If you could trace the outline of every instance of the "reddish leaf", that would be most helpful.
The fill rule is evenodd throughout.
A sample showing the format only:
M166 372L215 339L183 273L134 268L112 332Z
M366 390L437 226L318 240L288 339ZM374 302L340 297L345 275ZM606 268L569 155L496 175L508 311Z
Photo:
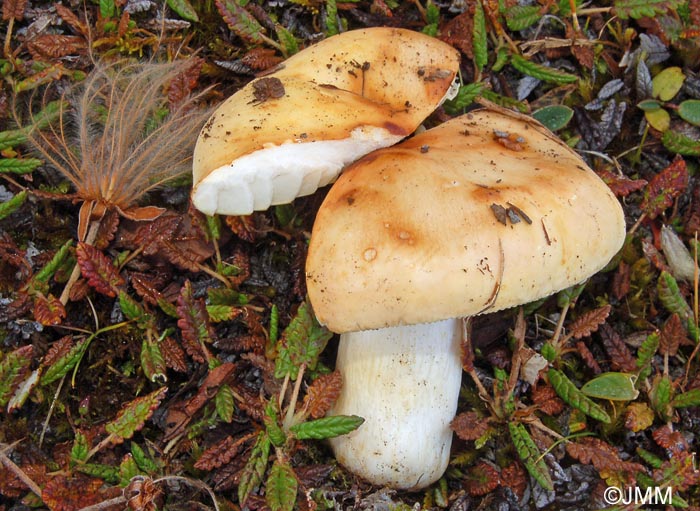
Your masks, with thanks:
M120 216L116 210L111 209L105 213L105 215L100 222L100 227L97 236L92 245L100 250L104 250L109 246L110 242L114 240L120 221Z
M167 95L169 103L173 109L177 108L188 98L198 82L204 59L197 57L191 57L188 61L192 64L173 79L168 87Z
M194 297L190 282L186 281L177 300L178 326L181 330L183 339L187 353L197 362L201 363L205 363L205 350L204 346L212 342L214 335L214 331L210 324L206 306L203 300Z
M241 59L242 63L255 71L263 71L273 67L280 63L283 59L277 55L274 49L262 47L255 47L247 52Z
M613 370L632 373L637 370L635 357L631 353L629 349L620 336L613 328L604 323L599 329L605 350L609 356Z
M558 396L553 387L549 385L541 385L532 387L532 398L535 405L544 413L548 415L559 415L562 411L564 407L564 403Z
M588 40L587 36L580 30L576 31L571 24L567 23L566 30L566 38L572 41L571 52L579 63L580 64L588 69L592 69L594 62L594 51L593 46L577 44L576 40Z
M76 251L79 266L82 274L87 280L89 285L100 293L110 297L116 297L118 288L125 283L124 282L117 269L107 257L100 251L91 245L79 241Z
M467 9L462 13L448 21L440 30L440 39L450 45L458 49L471 60L474 56L473 51L473 38L472 36L474 23L473 18L473 9Z
M649 219L654 219L666 209L672 205L675 198L687 188L689 178L685 160L678 154L671 164L654 177L648 185L640 207Z
M152 276L144 273L136 272L130 273L130 281L134 289L143 300L153 305L158 305L159 301L163 299L162 294L158 291L157 286L160 282L156 283L151 280ZM155 277L158 278L159 274Z
M594 374L600 374L602 370L594 356L583 341L578 341L576 344L576 348L579 354L588 367L592 370Z
M2 18L5 22L13 18L18 21L22 19L24 14L25 7L27 2L26 0L3 0L3 13Z
M181 217L174 214L163 214L154 220L140 223L130 240L129 240L133 246L139 247L144 255L153 255L159 252L159 250L164 241L172 239L181 222Z
M642 179L637 179L633 180L628 178L627 176L614 174L611 172L603 170L597 172L598 176L603 180L617 197L625 197L631 193L642 189L648 184L646 180Z
M49 59L57 59L69 55L83 53L87 47L86 41L83 37L77 36L57 34L42 34L30 40L27 44L28 49L34 59L38 60Z
M167 391L167 387L163 387L147 395L135 399L125 405L116 416L116 418L105 425L105 430L113 436L112 443L119 443L126 439L131 438L135 432L143 428L144 424L152 415L166 395Z
M42 360L42 365L45 367L49 367L62 357L66 355L72 348L74 344L72 335L67 335L54 342L52 346L44 356Z
M313 418L320 418L324 416L337 399L340 394L343 384L342 375L337 370L329 374L323 375L315 379L308 389L304 401L304 406Z
M677 454L688 449L688 445L684 437L680 431L673 431L669 425L665 425L653 431L652 436L657 444L665 449L669 449L673 453Z
M499 473L494 467L487 463L482 461L468 470L464 485L468 493L473 496L477 496L484 495L491 492L499 485L500 481Z
M202 454L195 464L196 469L210 471L228 463L237 456L248 446L250 442L256 438L257 431L235 439L229 435L202 453Z
M661 328L659 339L659 352L662 354L666 353L672 357L676 355L680 344L685 342L687 339L686 334L686 330L682 323L678 314L673 313Z
M613 281L612 288L613 296L619 300L625 297L631 291L631 270L630 265L621 260L616 272L613 277Z
M582 463L587 464L592 464L600 474L603 479L612 474L624 475L628 483L634 483L636 472L644 471L644 466L640 464L621 460L616 449L607 443L597 438L591 437L586 437L574 442L566 443L566 449L568 454Z
M179 372L187 372L186 354L182 348L172 337L168 336L163 339L160 344L160 350L167 367Z
M515 461L501 469L501 483L502 485L510 488L515 494L519 500L523 498L529 482L527 474L521 463Z
M90 506L102 501L103 499L99 492L104 483L101 479L92 478L78 474L69 477L64 475L59 474L49 480L42 490L41 498L48 508L52 511L76 511L84 507Z
M484 435L489 429L490 417L485 418L479 417L477 413L473 411L459 413L451 422L450 426L460 439L472 441L477 439Z
M578 339L589 336L591 333L596 331L600 325L604 323L611 311L611 307L609 304L584 313L571 324L569 326L569 331L574 339Z
M37 293L34 298L34 316L36 321L46 326L58 325L66 316L66 311L61 301L52 295L47 297L42 294Z
M239 37L248 43L259 43L263 42L261 36L264 30L251 14L247 11L234 0L215 0L216 7L231 30Z
M57 14L69 25L75 30L84 36L89 35L89 31L85 24L81 21L77 17L70 8L60 3L57 3L53 5Z

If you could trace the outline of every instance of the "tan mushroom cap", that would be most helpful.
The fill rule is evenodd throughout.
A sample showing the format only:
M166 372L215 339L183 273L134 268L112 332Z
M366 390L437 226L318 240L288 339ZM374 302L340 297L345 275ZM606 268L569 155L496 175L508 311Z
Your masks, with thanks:
M490 312L533 301L580 282L602 269L622 246L626 232L622 208L613 194L576 153L534 120L490 110L480 110L452 120L393 147L371 153L347 168L331 189L319 211L313 229L306 266L309 297L319 321L338 333L426 322Z
M442 101L450 88L459 67L459 54L451 46L418 32L391 28L370 28L343 33L324 40L287 59L276 72L252 81L222 104L211 117L200 134L193 157L194 205L205 213L246 214L238 210L265 209L271 204L289 202L296 196L309 194L336 178L343 166L373 150L393 144L410 134Z

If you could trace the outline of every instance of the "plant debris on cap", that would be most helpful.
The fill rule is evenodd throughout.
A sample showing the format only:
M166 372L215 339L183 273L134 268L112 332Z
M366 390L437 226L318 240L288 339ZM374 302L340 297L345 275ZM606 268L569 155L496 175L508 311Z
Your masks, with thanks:
M194 206L208 214L241 215L265 209L271 205L291 202L296 197L313 193L317 188L333 181L345 165L376 149L395 144L408 135L439 105L449 91L459 66L459 53L447 44L418 32L392 28L369 28L344 33L327 39L302 51L283 62L277 71L253 81L224 102L209 119L199 137L193 158Z
M458 117L393 147L374 152L348 167L326 197L315 221L307 261L307 282L309 296L319 321L338 333L426 322L493 311L533 301L580 282L603 268L621 247L626 233L622 208L612 193L577 154L537 122L519 115L484 109Z

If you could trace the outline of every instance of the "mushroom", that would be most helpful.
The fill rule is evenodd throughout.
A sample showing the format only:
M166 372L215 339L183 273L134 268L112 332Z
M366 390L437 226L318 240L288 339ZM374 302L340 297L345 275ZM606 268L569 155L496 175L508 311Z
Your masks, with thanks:
M362 415L366 420L356 431L331 441L337 459L344 466L373 483L403 489L421 489L441 477L448 463L452 435L449 424L455 415L461 381L461 318L531 302L581 282L603 268L620 249L626 233L622 208L608 188L576 153L533 119L487 108L458 117L390 148L374 151L347 168L331 189L317 214L309 247L306 270L308 293L318 320L340 336L336 367L345 379L342 393L330 413Z
M382 27L351 31L331 37L303 50L282 63L276 71L252 81L225 101L214 113L201 131L193 156L193 202L196 208L208 214L240 215L290 202L296 197L313 193L317 188L333 181L345 165L376 149L394 144L413 132L440 103L451 89L459 64L459 53L447 44L423 34L408 30Z

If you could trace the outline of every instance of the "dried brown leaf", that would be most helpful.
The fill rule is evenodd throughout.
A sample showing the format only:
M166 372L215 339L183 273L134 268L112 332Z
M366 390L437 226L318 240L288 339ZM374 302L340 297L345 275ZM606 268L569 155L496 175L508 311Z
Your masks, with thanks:
M490 425L490 418L486 417L482 418L474 411L459 413L452 421L450 424L451 429L456 433L458 437L464 440L471 441L478 439L486 433Z
M533 403L544 413L548 415L557 415L561 413L564 408L564 404L557 394L553 387L549 385L532 386L532 395Z
M167 336L160 342L159 347L164 360L167 367L179 372L186 373L187 369L186 353L173 337Z
M76 31L84 36L89 36L89 30L86 25L86 24L79 20L79 19L73 12L70 8L66 6L61 3L55 3L54 6L57 14L69 25Z
M185 69L172 80L168 87L167 94L168 100L171 107L177 107L183 103L190 95L197 85L201 71L204 59L197 57L192 57L188 59L191 65Z
M275 66L281 62L283 58L277 55L274 49L262 47L255 47L247 52L241 59L242 63L255 71L264 71Z
M473 9L467 9L462 13L448 21L440 30L439 38L448 44L458 49L470 59L473 59L473 20L474 13Z
M685 161L680 155L677 155L670 165L654 176L647 186L645 192L640 208L646 215L650 219L654 219L666 209L672 205L675 198L685 190L688 184L689 176Z
M623 261L620 261L618 268L613 277L612 292L614 297L619 300L625 297L631 291L631 266Z
M679 346L687 341L686 330L678 315L674 313L669 318L662 327L659 337L659 352L662 354L668 354L671 358L677 354Z
M594 356L586 345L583 341L577 341L575 346L579 354L586 365L592 370L594 374L600 374L602 370Z
M628 483L634 483L636 472L645 471L644 466L638 463L630 462L620 459L618 452L614 447L603 441L597 438L591 437L584 437L575 442L571 442L566 445L566 449L568 454L582 463L593 465L604 480L608 475L616 474L624 476Z
M574 339L578 339L589 336L598 329L599 326L605 322L611 310L611 305L608 304L598 308L584 313L569 325L569 331Z
M190 282L186 281L177 300L177 310L179 318L177 324L181 331L186 351L194 361L201 363L205 363L205 345L212 343L214 336L214 330L210 323L205 303L203 299L194 297Z
M342 375L338 370L334 372L320 376L314 380L308 389L304 401L304 407L314 419L319 418L324 416L335 402L340 394L343 383Z
M110 259L105 256L102 252L93 246L83 242L79 242L76 249L76 254L83 277L87 279L89 285L100 293L110 297L115 297L119 287L123 285L124 281Z
M497 488L500 482L500 476L498 471L488 463L481 461L469 469L465 478L464 483L465 488L470 496L478 496L487 494Z
M99 491L104 484L104 481L77 473L70 476L60 474L53 477L48 481L42 490L41 498L48 508L52 511L76 511L84 507L91 506L104 500Z
M152 279L152 275L138 272L134 272L130 274L130 281L134 289L141 298L152 305L158 305L159 301L163 298L162 294L158 291L157 287L163 283L161 282L154 282ZM159 278L157 274L155 278Z
M101 220L97 236L92 245L100 250L105 250L114 239L120 222L120 217L118 211L114 210L108 210Z
M144 255L153 255L159 252L161 246L164 242L172 239L182 220L180 216L176 214L163 214L154 220L149 222L140 222L131 240L132 246L139 247Z
M43 367L49 367L62 357L67 354L74 345L73 339L72 335L66 335L53 343L46 354L43 356L42 363Z
M529 482L527 473L521 463L515 461L501 469L501 481L502 485L510 488L519 499L523 498Z
M668 425L665 425L653 431L652 436L657 444L664 449L668 449L673 453L678 454L688 449L688 445L683 435L680 431L674 430Z
M256 432L235 438L228 436L207 449L202 454L195 464L194 467L200 470L210 471L223 465L227 464L244 450L256 436Z
M23 18L27 0L3 0L3 13L2 18L4 21L8 21L13 18L18 21Z
M616 331L606 323L599 327L599 332L601 336L605 350L609 356L613 370L618 371L633 373L637 370L636 364L636 360L627 346Z
M87 48L87 42L83 37L70 35L56 34L43 34L34 38L27 43L27 47L33 58L37 60L56 59L70 55L84 53Z

